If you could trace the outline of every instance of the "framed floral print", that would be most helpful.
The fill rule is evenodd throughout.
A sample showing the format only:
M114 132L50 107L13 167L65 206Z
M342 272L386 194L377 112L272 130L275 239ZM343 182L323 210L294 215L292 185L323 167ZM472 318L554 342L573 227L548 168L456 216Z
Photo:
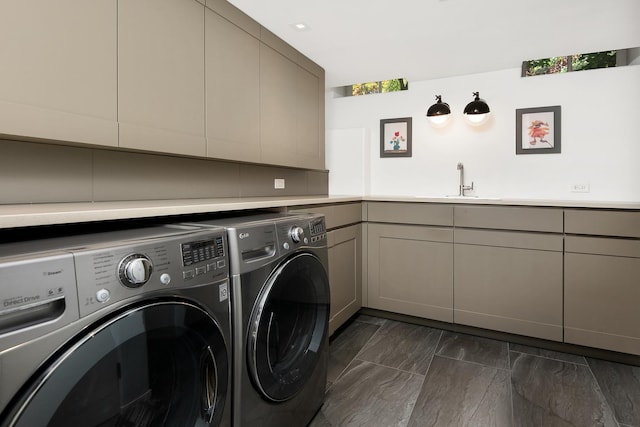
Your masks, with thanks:
M412 117L406 117L407 118L384 119L380 121L380 157L412 157Z
M557 153L561 153L561 106L549 106L544 107L516 109L516 154L534 154Z

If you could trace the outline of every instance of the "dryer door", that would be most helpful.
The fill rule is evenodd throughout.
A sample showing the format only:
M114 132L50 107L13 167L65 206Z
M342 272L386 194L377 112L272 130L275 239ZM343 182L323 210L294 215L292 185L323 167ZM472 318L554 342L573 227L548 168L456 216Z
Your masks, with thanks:
M308 253L299 253L281 264L270 277L261 292L253 309L248 334L248 362L253 382L266 399L276 402L285 401L295 396L303 387L316 368L327 339L330 297L329 292L329 281L324 267L317 257Z
M228 358L223 336L215 320L199 307L185 302L172 301L149 303L131 308L87 331L70 346L54 355L43 371L33 379L13 406L13 410L2 422L3 426L29 427L38 426L174 426L178 427L219 425L227 399L229 371Z

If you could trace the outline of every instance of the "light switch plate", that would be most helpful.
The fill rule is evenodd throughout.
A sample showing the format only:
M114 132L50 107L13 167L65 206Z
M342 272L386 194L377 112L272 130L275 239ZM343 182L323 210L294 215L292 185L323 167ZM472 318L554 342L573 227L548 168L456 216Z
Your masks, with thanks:
M276 179L278 178L274 179L274 189L285 189L285 179Z

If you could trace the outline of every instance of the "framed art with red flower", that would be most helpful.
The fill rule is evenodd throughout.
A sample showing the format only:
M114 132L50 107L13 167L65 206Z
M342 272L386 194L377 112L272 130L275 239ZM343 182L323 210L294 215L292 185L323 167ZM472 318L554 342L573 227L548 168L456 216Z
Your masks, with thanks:
M557 153L561 153L561 106L549 106L544 107L516 109L516 154L534 154Z
M380 120L380 157L412 157L412 117L405 118L385 119Z

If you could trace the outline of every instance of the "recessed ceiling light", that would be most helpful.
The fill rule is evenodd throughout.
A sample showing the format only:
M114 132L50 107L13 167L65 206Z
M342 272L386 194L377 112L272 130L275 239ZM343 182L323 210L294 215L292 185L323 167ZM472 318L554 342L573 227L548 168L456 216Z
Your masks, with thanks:
M295 30L300 31L308 31L311 29L309 25L303 22L299 22L291 24L290 24Z

